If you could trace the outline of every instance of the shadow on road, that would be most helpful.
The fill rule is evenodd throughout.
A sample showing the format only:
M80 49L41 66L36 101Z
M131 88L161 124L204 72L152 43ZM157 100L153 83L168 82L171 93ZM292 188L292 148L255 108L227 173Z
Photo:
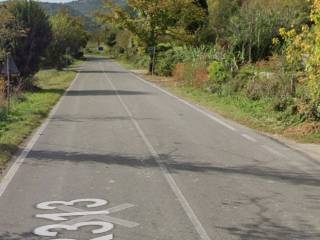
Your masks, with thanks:
M39 240L39 238L40 237L36 236L30 232L24 233L18 233L20 234L14 233L6 232L2 234L1 233L0 238L2 240Z
M297 172L286 170L276 169L268 167L258 166L247 166L249 165L241 166L215 166L211 163L199 163L176 161L171 155L161 154L161 160L169 169L173 173L177 173L180 171L201 172L206 173L219 173L224 175L239 175L250 176L262 179L277 181L297 185L306 185L320 187L320 179L318 178L303 172ZM57 161L70 161L78 163L102 163L108 165L120 165L138 168L146 167L151 168L159 166L153 157L145 158L115 154L94 154L78 152L50 151L40 151L32 150L27 157L37 160L41 160L41 162L32 162L32 164L42 164L46 162Z
M52 123L53 122L65 122L84 123L101 122L105 123L107 120L107 122L116 121L131 121L132 119L131 117L125 116L111 116L105 117L101 116L81 117L75 116L77 117L67 116L59 116L57 115L51 118ZM138 121L151 120L158 120L160 119L152 118L133 118Z
M111 73L118 74L127 74L130 72L126 71L121 71L105 70L79 70L79 73L89 73L87 74L96 73L100 73L113 74Z
M118 90L117 92L113 90L71 90L66 93L66 96L100 96L125 95L148 95L151 94L147 92L135 91Z
M248 223L231 227L217 227L226 231L230 234L242 240L283 240L306 239L320 239L320 234L318 230L313 226L301 219L296 219L296 227L292 227L286 226L284 222L279 222L273 217L268 216L268 212L272 206L268 207L267 202L267 198L261 198L255 197L253 198L248 198L247 206L248 205L254 206L257 210L256 214L251 218L255 220L251 222L253 223Z

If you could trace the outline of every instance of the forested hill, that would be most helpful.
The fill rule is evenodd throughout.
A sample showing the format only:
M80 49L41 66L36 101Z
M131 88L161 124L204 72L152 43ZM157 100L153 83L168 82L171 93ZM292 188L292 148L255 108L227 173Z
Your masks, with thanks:
M76 2L72 5L69 3L64 4L60 3L56 3L40 2L40 3L42 7L48 15L52 16L58 13L62 8L69 12L71 16L78 16L83 18L86 30L91 31L98 27L97 26L97 25L93 19L92 16L96 10L102 7L102 4L100 0L95 0L96 3L94 11L92 6L92 10L90 13L88 10L86 14L84 14L80 11L73 6L79 6L75 4ZM99 7L97 4L99 1Z
M103 7L103 0L77 0L79 1L74 1L66 3L58 3L40 2L40 3L46 12L50 15L54 15L62 8L66 9L71 15L76 16L82 16L84 19L87 30L93 30L97 27L92 16L94 13L102 9ZM125 0L115 0L120 4L125 4Z
M71 14L78 15L90 15L96 11L102 8L103 4L103 0L80 0L78 1L74 1L66 3L57 3L41 2L41 4L44 8L50 15L54 15L61 7L63 7L68 10Z

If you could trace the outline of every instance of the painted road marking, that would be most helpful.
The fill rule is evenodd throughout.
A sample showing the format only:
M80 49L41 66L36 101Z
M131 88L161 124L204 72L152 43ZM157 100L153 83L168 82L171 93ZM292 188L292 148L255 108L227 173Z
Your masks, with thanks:
M33 232L35 235L47 237L55 237L58 235L58 231L53 231L55 230L62 229L70 231L76 231L80 228L86 226L96 226L101 227L97 229L92 231L92 234L99 234L111 231L114 227L114 224L119 225L130 228L136 227L139 225L138 223L125 220L108 216L109 214L121 211L135 206L135 205L127 203L112 207L102 211L89 211L74 207L72 206L78 203L84 202L88 203L91 202L91 204L87 204L86 207L90 208L103 206L108 204L108 201L101 199L78 199L67 202L68 201L56 201L44 202L37 204L37 208L43 210L59 210L63 213L42 214L38 214L34 217L39 218L48 219L54 221L63 221L62 223L56 224L47 225L36 228ZM92 238L91 240L110 240L114 238L113 234L109 234L104 236L96 238ZM77 217L68 221L66 217L74 217L77 216ZM52 239L55 240L75 240L73 239Z
M59 234L58 233L57 231L52 231L55 229L63 229L71 231L75 231L82 227L87 226L100 226L100 228L93 230L92 231L93 234L101 234L109 231L113 229L114 225L110 223L106 222L94 221L90 222L83 222L77 223L73 225L63 224L56 224L43 226L36 229L35 229L34 233L39 236L50 237L55 237ZM113 239L113 234L109 234L107 238L108 239Z
M199 235L201 240L211 240L211 239L202 225L200 221L196 215L185 197L172 176L166 166L162 161L160 157L144 133L142 129L125 103L121 97L118 92L108 75L104 72L105 76L113 90L116 94L118 99L130 118L138 133L142 139L149 151L152 156L159 166L166 180L171 188L173 192L176 196L183 209ZM102 71L104 71L103 66L102 67ZM212 115L207 114L210 116Z
M67 217L80 216L97 215L106 215L110 213L109 211L105 210L103 211L89 211L87 212L83 211L79 212L63 213L45 214L39 214L35 216L38 218L42 218L54 221L66 221L67 219Z
M196 106L177 96L176 96L169 92L161 88L154 84L147 81L142 78L131 72L128 72L128 73L136 78L141 81L148 85L153 86L151 87L155 88L169 96L183 103L194 110L204 115L214 121L227 128L232 131L237 131L234 127L228 124L224 121L216 117L200 108Z
M254 138L246 134L241 134L241 136L252 142L256 142L258 141Z
M287 157L276 150L266 145L262 145L263 148L276 155L280 157L286 158Z
M79 73L78 73L75 78L59 101L51 111L48 118L45 121L36 131L26 146L16 160L12 165L7 173L1 181L0 184L0 199L10 183L21 166L25 160L25 159L43 132L47 127L53 116L54 115L61 104L66 94L72 87L78 78L79 77Z
M50 205L74 206L76 203L87 202L85 203L91 202L91 204L87 204L86 206L87 208L91 208L103 206L108 204L109 203L105 200L99 199L76 199L78 200L68 201L70 202L62 201L54 201L44 202L37 205L37 208L45 210L53 210L58 208Z
M139 224L135 222L128 221L112 217L105 215L101 215L100 214L91 216L86 215L79 217L73 220L68 221L69 225L70 223L71 225L80 221L88 221L93 219L105 221L109 222L129 228L133 228L138 226ZM126 204L122 204L115 207L109 208L105 210L109 212L109 214L118 212L135 206L135 205L127 203ZM59 206L58 209L62 211L70 213L75 212L84 212L86 211L78 208L67 206Z

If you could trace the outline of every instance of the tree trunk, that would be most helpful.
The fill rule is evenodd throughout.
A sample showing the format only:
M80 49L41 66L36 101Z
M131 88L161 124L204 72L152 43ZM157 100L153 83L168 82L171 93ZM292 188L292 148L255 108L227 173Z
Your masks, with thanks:
M153 58L154 57L150 56L149 65L149 74L152 74L153 70Z

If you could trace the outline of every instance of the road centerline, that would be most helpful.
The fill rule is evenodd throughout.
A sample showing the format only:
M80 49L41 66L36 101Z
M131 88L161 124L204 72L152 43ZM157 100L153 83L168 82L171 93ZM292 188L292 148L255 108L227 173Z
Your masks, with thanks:
M178 186L176 182L170 173L166 165L165 165L147 137L146 136L139 124L134 118L132 113L120 95L118 91L108 75L104 70L102 63L101 65L102 71L106 79L115 93L121 104L122 105L143 141L152 156L157 163L163 174L166 180L173 192L176 196L179 202L189 219L199 235L201 240L211 240L208 234L198 218L187 200Z

